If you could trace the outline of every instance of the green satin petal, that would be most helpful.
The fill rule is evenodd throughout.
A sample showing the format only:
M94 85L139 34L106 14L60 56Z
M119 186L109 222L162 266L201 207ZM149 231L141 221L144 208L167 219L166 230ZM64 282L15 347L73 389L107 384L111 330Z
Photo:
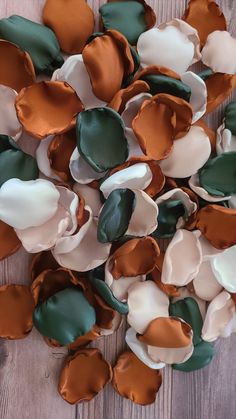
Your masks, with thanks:
M109 306L121 314L128 314L129 309L127 303L124 303L120 301L116 298L107 284L102 280L92 275L94 274L90 274L89 277L90 281L99 294Z
M231 102L230 104L226 106L225 111L225 118L224 122L225 124L225 128L229 129L234 136L236 135L236 100L235 102Z
M119 114L110 108L93 108L80 113L77 118L76 132L77 140L77 146L80 154L95 171L102 172L124 163L128 156L128 144L124 134L124 124Z
M129 224L135 205L136 198L134 192L128 189L116 189L110 193L103 207L99 216L98 223L97 233L98 241L104 243L108 242L112 242L124 236L128 228Z
M33 317L34 324L37 329L42 335L55 340L64 345L72 343L79 337L84 335L91 330L96 321L96 316L94 308L89 303L82 292L74 288L67 288L55 294L35 309Z
M158 226L154 233L152 233L153 237L158 238L170 238L175 234L176 230L176 226L178 221L180 217L184 216L186 211L185 207L180 200L171 200L158 204L159 211L158 216Z
M206 69L201 72L199 74L198 72L198 76L204 80L204 81L208 79L212 74L214 74L212 70L209 68Z
M51 75L55 69L61 67L64 61L64 60L60 52L60 47L57 39L53 31L47 27L17 15L14 15L10 17L0 20L0 38L11 42L19 46L23 50L27 51L31 57L37 74L44 73Z
M145 11L144 6L140 3L136 1L120 1L116 2L107 3L100 7L99 11L101 15L102 22L105 30L111 29L115 29L123 34L131 45L135 45L140 35L147 30L147 25L145 19Z
M178 317L182 319L192 327L193 333L193 342L194 346L198 344L202 341L201 334L203 323L202 317L197 303L193 298L188 297L173 303L171 303L169 307L169 315L171 316Z
M153 95L160 93L163 93L170 94L177 97L181 98L188 102L190 101L191 93L191 88L180 80L177 80L171 77L165 76L163 75L149 74L141 77L140 79L148 83L148 84L150 88L150 93Z
M213 345L208 342L202 341L197 345L195 346L194 351L191 357L185 362L181 364L174 364L173 363L172 368L179 371L188 372L194 371L205 367L211 362L215 354L215 351Z
M39 171L38 168L37 163L35 158L23 152L15 142L12 138L4 135L0 135L0 188L3 183L13 178L17 178L23 181L33 180L38 178Z
M229 153L224 153L214 158L209 160L199 172L199 180L200 184L206 191L212 195L225 196L230 195L236 193L236 152L227 152Z

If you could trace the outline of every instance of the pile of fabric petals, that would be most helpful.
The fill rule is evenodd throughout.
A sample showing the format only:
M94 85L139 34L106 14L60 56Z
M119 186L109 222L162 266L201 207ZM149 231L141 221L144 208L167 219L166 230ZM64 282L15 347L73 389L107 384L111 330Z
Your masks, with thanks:
M8 284L0 287L0 338L19 339L26 337L34 325L49 346L68 348L68 354L61 372L58 389L62 397L71 404L90 400L110 381L120 395L142 405L153 403L162 381L161 370L167 365L184 372L193 371L208 365L214 356L214 342L220 337L228 337L236 328L236 101L225 106L222 123L216 133L207 125L204 117L218 108L232 93L236 84L236 41L227 30L225 17L214 0L191 0L183 17L156 25L155 12L142 0L111 1L100 7L100 32L95 32L94 13L84 0L45 0L41 25L17 15L0 20L0 258L4 259L17 251L20 246L33 255L30 271L31 285ZM91 342L116 332L126 319L128 324L125 339L128 347L112 368L97 348L88 346ZM191 71L192 64L202 61L199 73Z

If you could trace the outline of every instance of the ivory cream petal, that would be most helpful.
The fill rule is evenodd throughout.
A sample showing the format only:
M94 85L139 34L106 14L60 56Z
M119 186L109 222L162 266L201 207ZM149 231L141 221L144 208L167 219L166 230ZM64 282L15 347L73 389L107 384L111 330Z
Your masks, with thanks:
M132 98L127 102L124 110L121 115L122 118L124 122L126 128L132 128L132 122L134 118L137 114L141 106L145 100L152 98L152 95L148 93L140 93Z
M127 344L134 354L146 365L150 368L155 369L161 369L165 367L165 363L158 361L160 362L154 362L150 357L147 350L147 345L144 343L138 340L136 336L136 332L131 326L126 332L126 334L125 339Z
M100 194L98 190L91 187L85 184L75 183L73 187L73 190L84 198L85 202L85 204L91 208L94 217L98 217L98 215L101 209L102 205L100 197Z
M152 180L152 173L150 168L147 163L137 163L125 169L119 171L110 176L101 184L100 189L106 199L114 189L126 188L145 190Z
M57 180L61 180L60 179L53 171L51 167L50 162L48 156L48 148L54 136L50 135L45 139L40 142L38 147L36 151L36 158L39 169L43 175L44 174L47 177Z
M197 126L192 126L187 134L183 137L179 139L174 141L172 150L169 156L165 159L160 161L160 166L164 174L169 177L179 178L183 178L188 177L194 174L206 163L210 156L211 152L211 146L210 141L205 131L201 127Z
M181 78L182 82L189 86L191 88L190 105L192 106L193 112L193 119L192 121L193 123L197 121L204 115L206 111L207 99L207 90L205 82L196 74L191 71L189 71L183 74L182 74Z
M216 149L217 155L219 155L226 152L236 151L236 136L233 135L229 129L225 128L225 124L224 123L218 128L217 133Z
M131 157L144 156L144 154L140 147L140 146L136 137L134 133L132 128L125 128L125 134L129 147L129 158Z
M169 299L167 295L160 290L154 282L150 281L145 281L143 282L137 282L131 286L128 290L128 300L129 312L127 318L128 323L133 327L135 331L141 334L145 331L149 323L153 320L158 317L169 317L168 307L169 309Z
M87 184L94 180L102 178L105 174L105 172L100 173L95 171L85 160L81 157L77 148L75 148L70 160L70 166L69 164L71 174L74 180L79 183L83 184Z
M59 198L59 193L54 184L46 180L40 179L29 181L23 181L13 178L3 184L0 190L0 219L9 225L15 228L22 229L39 226L51 219L57 211Z
M225 291L223 291L215 297L211 302L208 307L202 330L202 339L209 342L215 341L218 337L223 336L225 329L229 323L235 316L235 305L229 293Z
M231 198L229 197L231 196L223 197L222 197L214 195L210 195L204 188L200 186L198 173L194 173L189 180L189 185L192 190L199 196L203 199L209 202L217 202L224 201Z
M207 41L202 51L202 62L207 66L211 68L215 73L220 72L218 73L235 74L236 72L236 38L232 37L229 32L225 31L215 31L208 35Z
M22 133L22 126L18 120L16 113L15 106L15 101L17 94L14 90L9 87L0 84L0 130L1 134L7 135L11 137L16 141L19 139Z
M15 229L17 235L21 241L24 248L31 253L37 253L52 248L58 239L64 235L68 235L73 234L77 227L77 223L76 214L79 202L78 196L75 193L64 187L58 186L57 189L60 194L60 197L58 203L58 209L52 218L42 225L35 227L31 227L23 230Z
M193 352L194 348L193 344L191 343L190 345L185 347L179 348L163 348L147 345L147 348L148 354L153 361L156 362L160 361L167 364L173 364L173 363L177 364L186 362L191 356Z
M192 233L198 238L202 253L202 259L203 261L207 261L218 254L222 252L222 250L215 248L204 236L201 232L200 230L196 230Z
M234 245L225 250L217 255L211 259L211 263L212 269L214 273L219 284L223 287L229 292L234 293L236 292L236 274L235 276L236 268L236 245Z
M209 301L213 300L222 290L222 287L217 280L215 275L212 269L210 260L206 261L204 261L201 265L198 273L194 279L193 282L194 289L197 296L204 300Z
M84 105L86 109L103 106L107 104L100 100L94 95L88 73L84 64L82 54L77 55L73 55L68 58L60 69L56 70L52 76L52 80L59 81L65 81L75 90L77 94L80 98Z
M154 201L143 191L137 189L132 191L135 193L136 201L134 210L130 220L128 229L126 232L127 235L140 236L145 236L150 234L155 231L157 227L158 207Z
M168 247L165 254L164 259L162 271L161 280L164 284L170 284L178 286L182 286L186 285L193 280L199 271L200 265L202 261L202 256L201 247L197 237L191 232L183 229L179 229L175 234Z

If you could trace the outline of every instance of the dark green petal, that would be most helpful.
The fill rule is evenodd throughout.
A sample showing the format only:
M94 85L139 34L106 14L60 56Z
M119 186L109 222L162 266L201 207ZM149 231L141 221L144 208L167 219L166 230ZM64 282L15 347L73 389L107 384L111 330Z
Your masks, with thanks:
M197 370L207 366L211 361L214 357L215 353L213 345L208 342L202 341L197 345L195 346L194 351L192 355L186 362L179 364L174 364L172 365L173 369L180 371L187 372L189 372Z
M164 75L149 74L142 76L140 79L148 83L148 84L150 88L150 92L153 96L159 93L164 93L173 95L183 99L188 102L190 101L191 93L191 88L180 80L177 80L171 77L166 76Z
M118 189L111 192L106 201L103 207L99 216L97 233L98 235L98 241L103 242L101 243L111 242L120 238L125 235L128 228L129 224L135 205L136 198L134 192L128 189Z
M90 281L95 288L99 294L109 306L121 314L127 314L129 310L128 311L128 307L127 303L124 303L117 299L112 292L108 285L102 280L93 276L94 275L90 275L89 277Z
M126 37L128 41L131 45L135 45L140 35L148 29L145 19L145 11L144 7L140 2L134 1L119 1L105 4L100 7L99 11L101 15L103 25L105 30L111 29L115 29L122 33Z
M94 170L98 172L104 172L107 170L124 163L128 156L128 144L124 134L124 124L119 114L110 108L93 108L80 113L77 118L77 128L76 126L77 143L78 149L81 155Z
M74 288L67 288L55 294L42 304L35 309L33 318L34 324L37 329L42 335L55 340L64 345L72 343L79 337L84 335L91 330L96 321L96 316L94 308L90 305L82 292Z
M169 312L170 316L178 317L182 319L192 327L193 333L193 344L195 345L199 344L202 340L201 338L201 334L203 323L202 317L197 303L192 297L188 297L173 303L171 303L169 307Z
M184 216L186 212L185 206L183 204L180 200L171 200L158 204L159 213L158 214L158 227L152 235L157 238L170 238L175 234L176 230L176 226L178 221L180 217Z
M225 196L230 195L236 192L236 152L227 152L229 153L224 153L214 158L209 160L205 165L199 172L199 180L200 184L209 194L221 196Z
M206 69L201 72L199 74L198 72L198 76L204 80L204 81L208 79L210 76L214 74L212 70L209 68Z
M63 57L60 53L60 47L56 37L53 31L47 27L17 15L13 15L11 17L0 20L0 38L11 42L19 46L23 50L27 51L31 57L37 74L44 72L49 75L57 68L61 67L64 61Z
M12 138L4 135L0 135L0 188L3 183L13 178L17 178L23 181L33 180L38 178L39 171L38 168L37 163L35 158L23 152L14 141Z
M230 104L226 106L225 111L225 128L229 129L234 136L236 135L236 100L235 102L231 102Z

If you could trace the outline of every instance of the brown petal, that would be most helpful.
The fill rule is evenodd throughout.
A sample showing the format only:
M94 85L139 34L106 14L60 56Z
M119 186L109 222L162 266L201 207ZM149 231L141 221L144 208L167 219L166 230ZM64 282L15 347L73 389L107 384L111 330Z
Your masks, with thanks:
M197 204L197 208L195 212L192 213L186 222L184 226L184 228L188 230L192 230L195 229L197 217L197 215L199 208L199 199L197 195L190 189L186 187L182 187L181 189L186 193L188 194L191 200Z
M205 43L209 34L217 30L225 31L227 27L225 18L223 13L215 2L214 0L190 0L189 4L182 19L186 21L190 25L196 29L197 29L199 37L201 42L201 46L204 46Z
M207 135L210 141L211 145L212 152L215 152L216 148L216 141L217 135L216 137L216 132L214 131L210 128L209 127L204 120L205 119L200 119L193 125L196 125L202 128L203 128Z
M152 403L156 400L156 395L162 383L162 377L160 371L150 368L137 358L137 357L134 353L127 351L120 355L114 368L113 369L113 379L112 383L116 391L122 396L133 401L134 402L141 405L147 405Z
M94 30L94 16L93 12L85 0L72 0L68 1L62 0L47 0L43 10L43 20L44 24L52 29L56 35L62 50L69 54L77 54L82 52L87 40Z
M116 311L106 304L106 303L99 295L94 292L94 301L93 305L96 313L96 325L98 328L105 329L111 329L113 324L113 320L115 316Z
M86 346L89 344L93 341L100 337L100 332L99 334L100 328L99 330L98 326L94 325L90 331L86 334L76 339L77 340L69 345L68 344L68 349L72 351L75 351L84 346Z
M30 275L32 283L43 271L50 269L51 270L55 270L60 267L59 265L54 258L51 252L52 251L43 251L33 256L30 267Z
M71 180L71 176L69 168L69 164L71 156L76 146L76 135L74 127L73 129L65 133L56 135L50 143L48 149L48 156L50 163L51 167L55 174L59 176L63 181L67 182Z
M209 241L212 245L218 249L224 249L236 244L236 211L230 208L226 208L218 205L208 205L201 209L198 213L196 226Z
M141 70L135 74L134 81L136 80L140 80L143 77L147 75L153 74L156 75L163 75L169 77L171 77L177 80L181 80L181 78L179 74L168 68L160 66L152 65L154 66L148 66Z
M24 87L29 86L34 83L36 79L34 67L31 58L27 52L23 51L14 44L4 40L0 40L0 54L1 58L0 75L0 84L2 84L10 87L18 92Z
M229 97L236 85L236 76L227 74L219 73L214 73L206 79L205 83L207 88L207 105L206 114L212 112Z
M166 317L158 317L150 322L147 328L143 334L138 336L139 340L149 345L164 348L177 348L186 347L190 345L192 337L190 325L176 318Z
M99 36L92 40L84 49L82 54L83 56L84 63L87 69L91 82L93 91L96 97L106 102L110 102L116 93L120 90L124 76L131 74L134 70L134 64L128 43L125 37L117 31L113 30L108 30L103 36Z
M144 81L140 80L138 80L133 83L127 87L118 91L115 95L111 101L108 106L113 109L117 112L121 114L124 111L126 103L132 98L137 95L141 93L148 92L150 89L149 85Z
M136 277L136 276L150 273L155 267L160 250L158 245L154 239L150 237L147 237L139 239L133 239L128 241L117 249L112 256L111 261L113 265L111 273L114 279L118 279L123 276L126 277Z
M94 348L90 348L88 349L80 349L72 356L67 358L66 363L62 371L60 376L58 390L63 399L67 401L68 403L73 404L91 400L112 378L112 370L110 365L103 357L100 351Z
M31 330L33 325L32 317L34 308L34 302L30 290L27 286L21 285L15 285L11 284L0 287L0 337L10 339L20 339L26 337Z
M21 243L16 234L13 228L8 225L2 221L0 219L0 260L2 260L7 257L13 254L20 248L21 244Z
M38 139L42 139L49 135L62 133L67 131L75 125L75 118L77 114L83 110L83 106L75 91L65 82L51 81L43 81L21 90L21 91L16 99L16 109L18 118L26 131Z

